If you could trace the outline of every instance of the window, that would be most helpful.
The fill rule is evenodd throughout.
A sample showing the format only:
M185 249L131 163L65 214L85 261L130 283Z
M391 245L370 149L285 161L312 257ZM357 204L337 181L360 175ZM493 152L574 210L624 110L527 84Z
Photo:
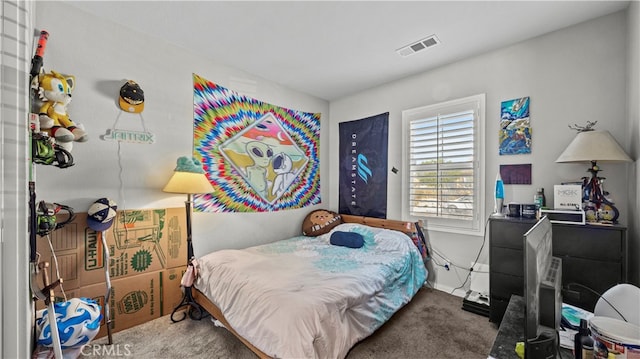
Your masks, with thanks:
M405 140L405 187L403 191L404 203L403 207L411 217L426 217L430 229L438 229L463 233L481 234L483 230L484 206L484 162L484 148L483 144L485 95L483 94L438 104L402 111Z

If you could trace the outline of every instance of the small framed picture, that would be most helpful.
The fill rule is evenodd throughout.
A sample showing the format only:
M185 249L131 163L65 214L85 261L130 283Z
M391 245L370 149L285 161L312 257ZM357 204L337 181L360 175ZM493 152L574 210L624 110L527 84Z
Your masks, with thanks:
M531 184L531 164L514 164L510 165L500 165L500 174L504 184Z

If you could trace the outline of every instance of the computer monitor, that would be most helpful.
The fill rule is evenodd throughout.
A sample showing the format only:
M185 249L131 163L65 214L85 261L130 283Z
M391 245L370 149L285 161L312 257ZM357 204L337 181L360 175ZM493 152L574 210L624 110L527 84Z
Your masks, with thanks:
M524 235L524 284L525 312L524 331L525 355L526 359L555 358L559 345L558 338L562 306L561 287L562 261L552 255L552 225L546 216L541 219L528 231Z

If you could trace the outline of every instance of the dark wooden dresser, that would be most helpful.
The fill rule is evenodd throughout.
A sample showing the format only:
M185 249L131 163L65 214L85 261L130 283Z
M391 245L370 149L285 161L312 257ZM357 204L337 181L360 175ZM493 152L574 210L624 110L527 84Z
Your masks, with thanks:
M599 296L587 289L602 293L613 286L627 281L628 261L626 227L618 225L609 226L597 225L560 224L554 223L552 227L553 237L553 255L562 259L562 270L563 302L591 311L592 312ZM523 296L524 279L523 236L536 222L532 219L514 218L490 218L489 238L490 244L489 252L490 268L490 321L500 324L512 294Z

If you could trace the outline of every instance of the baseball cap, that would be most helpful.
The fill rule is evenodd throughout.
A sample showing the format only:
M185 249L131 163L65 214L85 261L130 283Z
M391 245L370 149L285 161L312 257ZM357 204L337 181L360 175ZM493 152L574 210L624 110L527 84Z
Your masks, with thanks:
M132 80L128 80L120 89L119 104L121 109L128 112L133 113L141 113L144 109L144 92L136 82Z
M108 229L112 224L116 216L117 207L116 203L111 200L107 198L100 198L93 203L89 209L87 213L87 223L90 228L96 231L103 231Z

